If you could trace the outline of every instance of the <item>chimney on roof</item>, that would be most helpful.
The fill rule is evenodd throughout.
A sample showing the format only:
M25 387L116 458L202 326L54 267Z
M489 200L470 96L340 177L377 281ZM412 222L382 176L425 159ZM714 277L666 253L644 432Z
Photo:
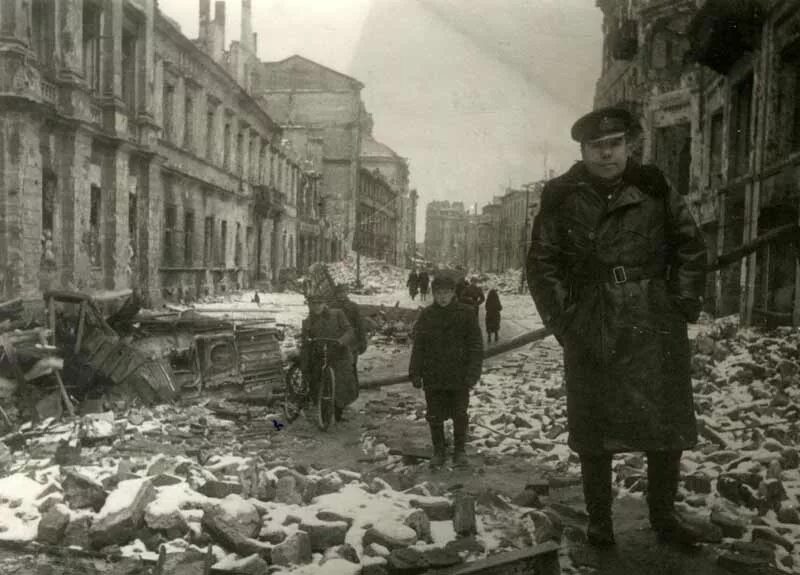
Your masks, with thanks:
M225 50L225 25L226 21L225 8L225 4L224 0L217 0L215 3L215 16L213 26L213 46L212 57L215 61L220 62L222 61L222 56Z
M240 44L249 51L254 51L254 46L251 45L252 37L252 19L251 0L242 0L241 17Z
M198 37L200 44L207 53L209 51L210 43L209 31L210 23L210 0L199 0L199 30Z

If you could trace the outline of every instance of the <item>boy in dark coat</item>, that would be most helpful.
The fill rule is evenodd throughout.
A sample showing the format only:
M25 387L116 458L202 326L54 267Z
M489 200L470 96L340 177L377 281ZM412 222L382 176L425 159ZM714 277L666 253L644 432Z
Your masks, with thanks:
M501 313L502 307L497 290L493 288L489 292L486 299L485 308L485 324L487 335L487 342L491 342L491 337L494 333L496 343L498 341L501 318Z
M472 308L457 301L454 296L455 282L450 275L437 275L432 282L434 302L422 310L414 328L414 337L409 369L409 375L414 387L424 389L427 407L426 418L430 427L434 453L430 464L434 467L442 466L445 459L445 445L444 422L452 417L454 430L454 446L453 463L458 466L467 465L465 446L468 428L468 410L470 390L477 384L481 374L483 354L482 337L477 317Z

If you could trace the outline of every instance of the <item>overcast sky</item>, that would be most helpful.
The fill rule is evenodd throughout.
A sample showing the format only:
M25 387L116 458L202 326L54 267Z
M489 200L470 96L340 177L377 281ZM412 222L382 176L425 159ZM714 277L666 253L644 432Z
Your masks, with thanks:
M578 148L569 138L569 128L574 119L591 108L595 82L600 72L602 39L600 10L589 0L252 0L253 30L259 34L258 55L268 61L299 54L357 78L365 84L362 96L375 121L374 135L409 160L412 186L420 193L417 233L420 242L424 234L424 207L429 200L448 199L482 207L509 185L516 186L542 178L545 165L558 172L568 168L578 155ZM179 23L184 34L192 39L198 35L198 0L157 0L162 11ZM226 1L226 42L239 39L241 0Z

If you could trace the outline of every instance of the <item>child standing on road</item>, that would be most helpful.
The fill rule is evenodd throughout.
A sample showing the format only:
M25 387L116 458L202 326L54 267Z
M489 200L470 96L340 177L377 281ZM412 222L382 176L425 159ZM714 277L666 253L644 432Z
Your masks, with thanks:
M439 467L445 463L445 443L444 422L448 419L453 419L454 443L453 463L457 466L468 465L465 450L468 427L468 410L470 390L477 384L481 374L483 354L483 343L477 315L471 306L458 302L455 298L455 279L449 275L437 274L431 284L434 302L423 309L415 325L412 352L409 367L409 375L414 387L424 389L426 401L426 418L430 427L433 448L432 467Z
M497 290L492 287L487 296L485 306L485 324L487 335L487 342L491 342L491 337L494 333L495 342L498 342L501 317L501 313L502 307Z

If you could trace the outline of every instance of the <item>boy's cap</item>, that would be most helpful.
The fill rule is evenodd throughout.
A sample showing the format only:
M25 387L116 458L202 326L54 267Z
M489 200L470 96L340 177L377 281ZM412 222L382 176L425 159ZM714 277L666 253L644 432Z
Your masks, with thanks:
M435 291L439 289L455 289L456 283L455 279L451 273L445 272L437 272L431 284L431 289Z

